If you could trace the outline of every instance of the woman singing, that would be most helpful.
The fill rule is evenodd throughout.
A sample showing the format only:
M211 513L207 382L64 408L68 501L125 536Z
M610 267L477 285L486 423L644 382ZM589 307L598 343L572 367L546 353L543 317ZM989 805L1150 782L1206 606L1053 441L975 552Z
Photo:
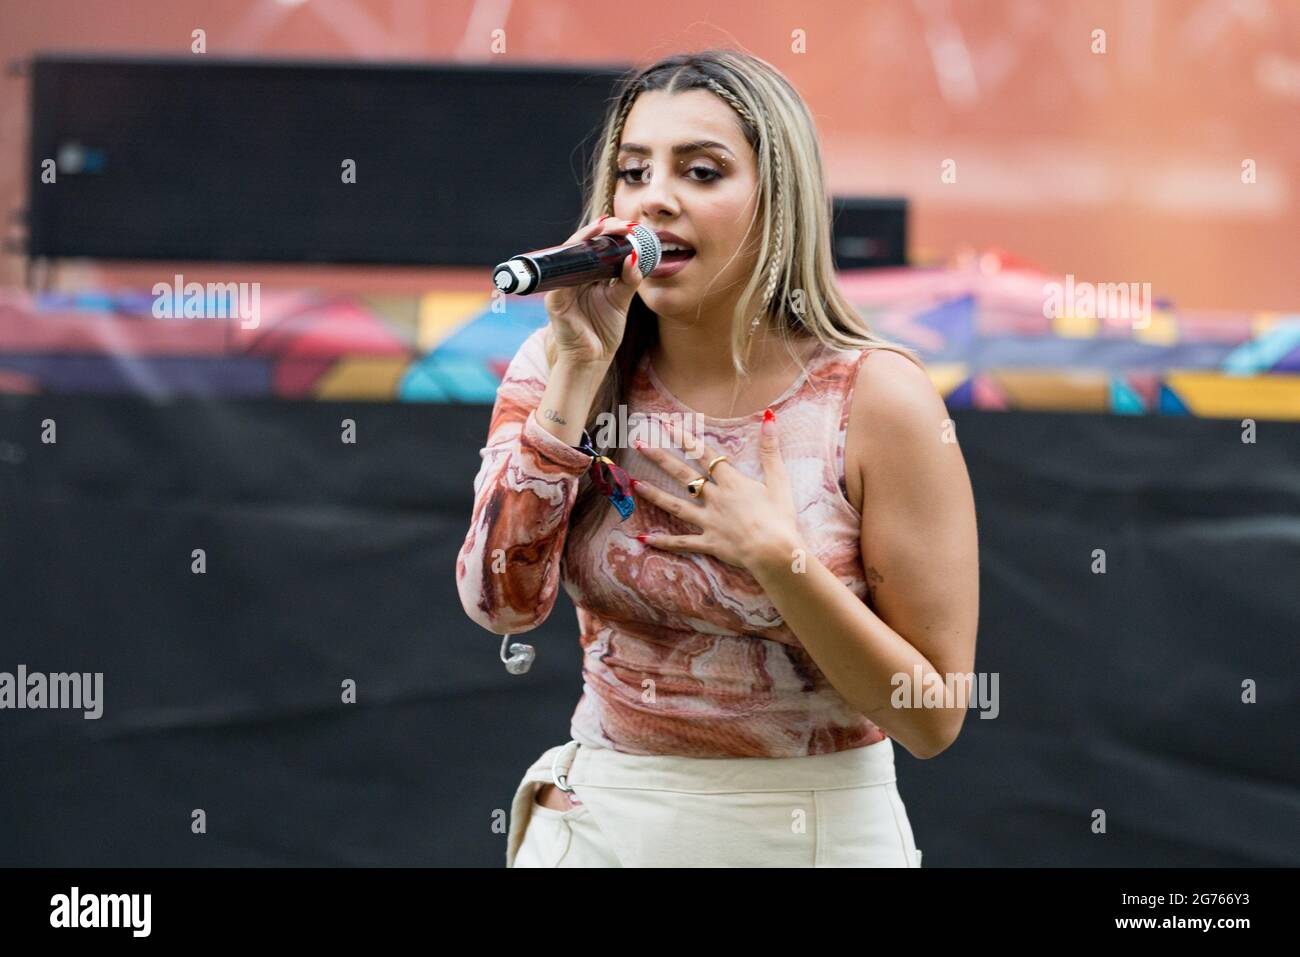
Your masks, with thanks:
M876 337L834 283L829 208L815 123L799 95L772 65L737 51L672 56L626 78L606 120L582 226L568 244L642 225L656 231L666 251L658 268L643 279L630 254L618 279L547 292L548 324L526 339L501 381L477 478L472 523L457 562L457 588L468 616L501 636L529 631L549 617L561 582L577 608L585 687L571 720L570 741L548 748L524 775L512 802L506 866L920 866L921 857L895 781L893 740L923 760L945 751L963 727L965 700L925 698L912 690L973 672L978 608L977 534L972 489L944 402L911 352ZM624 519L617 483L626 478L634 508Z

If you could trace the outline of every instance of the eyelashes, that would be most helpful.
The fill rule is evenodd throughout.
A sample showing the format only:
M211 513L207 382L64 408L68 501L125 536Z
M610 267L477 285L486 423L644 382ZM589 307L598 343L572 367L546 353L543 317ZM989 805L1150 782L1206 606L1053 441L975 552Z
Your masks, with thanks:
M698 183L709 183L722 178L722 173L705 166L692 166L686 172L700 172L708 174L705 178L692 180ZM630 185L644 185L637 180L632 179L633 175L643 171L645 167L635 167L617 171L616 178Z

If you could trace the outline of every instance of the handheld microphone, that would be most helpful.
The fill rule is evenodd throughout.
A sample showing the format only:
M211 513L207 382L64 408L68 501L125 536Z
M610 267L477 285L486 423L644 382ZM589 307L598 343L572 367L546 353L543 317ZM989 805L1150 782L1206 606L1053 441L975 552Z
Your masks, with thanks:
M495 287L505 293L520 295L620 277L624 260L634 249L637 253L637 265L643 277L647 276L659 265L662 248L657 235L646 226L638 224L626 235L603 234L586 241L567 246L546 248L517 255L495 267L493 277Z

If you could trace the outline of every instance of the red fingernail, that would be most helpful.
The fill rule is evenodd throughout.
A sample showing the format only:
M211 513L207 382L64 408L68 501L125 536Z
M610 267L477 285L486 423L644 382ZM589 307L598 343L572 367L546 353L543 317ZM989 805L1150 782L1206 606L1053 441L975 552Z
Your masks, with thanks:
M630 487L635 489L639 481L634 478L630 480Z
M630 221L627 226L627 229L630 230L636 226L640 223L636 221Z
M636 536L636 538L639 542L644 543L647 541L647 535L641 534Z
M598 220L598 224L603 223L606 219L610 218L610 214L608 214L603 216Z
M631 262L633 267L636 268L637 258L637 254L635 250L631 254Z
M764 411L764 421L772 421L775 419L775 415L772 410L769 408Z

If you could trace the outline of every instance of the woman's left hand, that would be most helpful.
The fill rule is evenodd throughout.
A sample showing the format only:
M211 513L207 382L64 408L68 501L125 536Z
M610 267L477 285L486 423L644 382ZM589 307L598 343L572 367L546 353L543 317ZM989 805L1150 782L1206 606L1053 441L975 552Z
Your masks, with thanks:
M778 432L774 416L764 420L760 432L760 455L764 476L763 483L747 477L728 460L717 463L699 498L680 497L644 480L637 480L632 491L675 517L702 529L699 535L646 534L636 537L650 546L674 552L700 552L755 573L758 568L776 563L789 565L797 560L804 545L798 527L789 478L780 451ZM665 449L653 448L638 441L635 447L685 487L688 482L706 474L708 463L720 454L667 416L663 421L666 430L698 467L681 460Z

